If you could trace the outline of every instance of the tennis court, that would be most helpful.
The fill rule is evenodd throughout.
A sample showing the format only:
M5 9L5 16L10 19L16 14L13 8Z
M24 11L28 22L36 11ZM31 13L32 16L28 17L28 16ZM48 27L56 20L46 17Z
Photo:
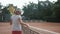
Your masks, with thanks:
M47 23L37 23L29 22L28 24L31 26L38 28L45 29L49 31L54 31L52 32L60 33L60 23L49 23L51 22ZM0 34L11 34L11 27L9 23L7 22L2 23L4 22L0 22Z

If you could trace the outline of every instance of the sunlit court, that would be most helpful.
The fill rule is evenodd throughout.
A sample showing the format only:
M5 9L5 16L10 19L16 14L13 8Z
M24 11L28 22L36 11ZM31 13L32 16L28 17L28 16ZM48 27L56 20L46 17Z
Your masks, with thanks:
M46 23L46 22L44 22L42 23L41 21L40 23L33 23L33 22L29 22L27 24L29 24L30 26L31 31L28 30L25 27L25 30L27 30L25 33L27 34L29 33L29 34L40 34L39 32L41 32L41 34L44 34L46 32L46 34L49 34L50 33L50 34L56 34L57 33L58 34L58 33L60 34L60 23L50 23L50 22ZM9 22L0 22L0 34L11 34L11 25L9 24ZM48 31L51 31L51 32L48 32ZM34 32L37 32L37 33L34 33ZM48 31L45 30L48 30ZM36 29L34 30L34 29ZM42 30L41 29L42 29ZM32 31L32 32L31 32Z

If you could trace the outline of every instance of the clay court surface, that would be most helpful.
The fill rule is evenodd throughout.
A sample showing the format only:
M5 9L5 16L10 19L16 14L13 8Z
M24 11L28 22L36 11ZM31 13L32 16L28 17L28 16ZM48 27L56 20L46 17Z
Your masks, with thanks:
M56 32L60 33L60 23L52 23L48 22L47 24L47 22L39 23L33 23L32 22L28 23L28 24L35 27L44 29ZM7 22L0 22L0 34L11 34L11 27L9 23Z

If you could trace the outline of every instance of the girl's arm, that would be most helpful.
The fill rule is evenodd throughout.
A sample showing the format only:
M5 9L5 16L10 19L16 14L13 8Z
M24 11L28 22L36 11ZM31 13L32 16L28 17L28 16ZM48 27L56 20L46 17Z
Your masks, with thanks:
M29 26L21 20L23 19L18 18L20 19L18 19L21 25L25 25L27 27Z

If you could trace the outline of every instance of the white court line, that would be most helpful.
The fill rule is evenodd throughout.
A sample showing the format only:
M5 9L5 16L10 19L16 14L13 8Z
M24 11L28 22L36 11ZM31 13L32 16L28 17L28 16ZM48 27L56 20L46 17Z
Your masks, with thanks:
M55 32L44 29L35 27L31 26L28 27L36 29L39 31L47 32L53 34L60 34L60 33Z

